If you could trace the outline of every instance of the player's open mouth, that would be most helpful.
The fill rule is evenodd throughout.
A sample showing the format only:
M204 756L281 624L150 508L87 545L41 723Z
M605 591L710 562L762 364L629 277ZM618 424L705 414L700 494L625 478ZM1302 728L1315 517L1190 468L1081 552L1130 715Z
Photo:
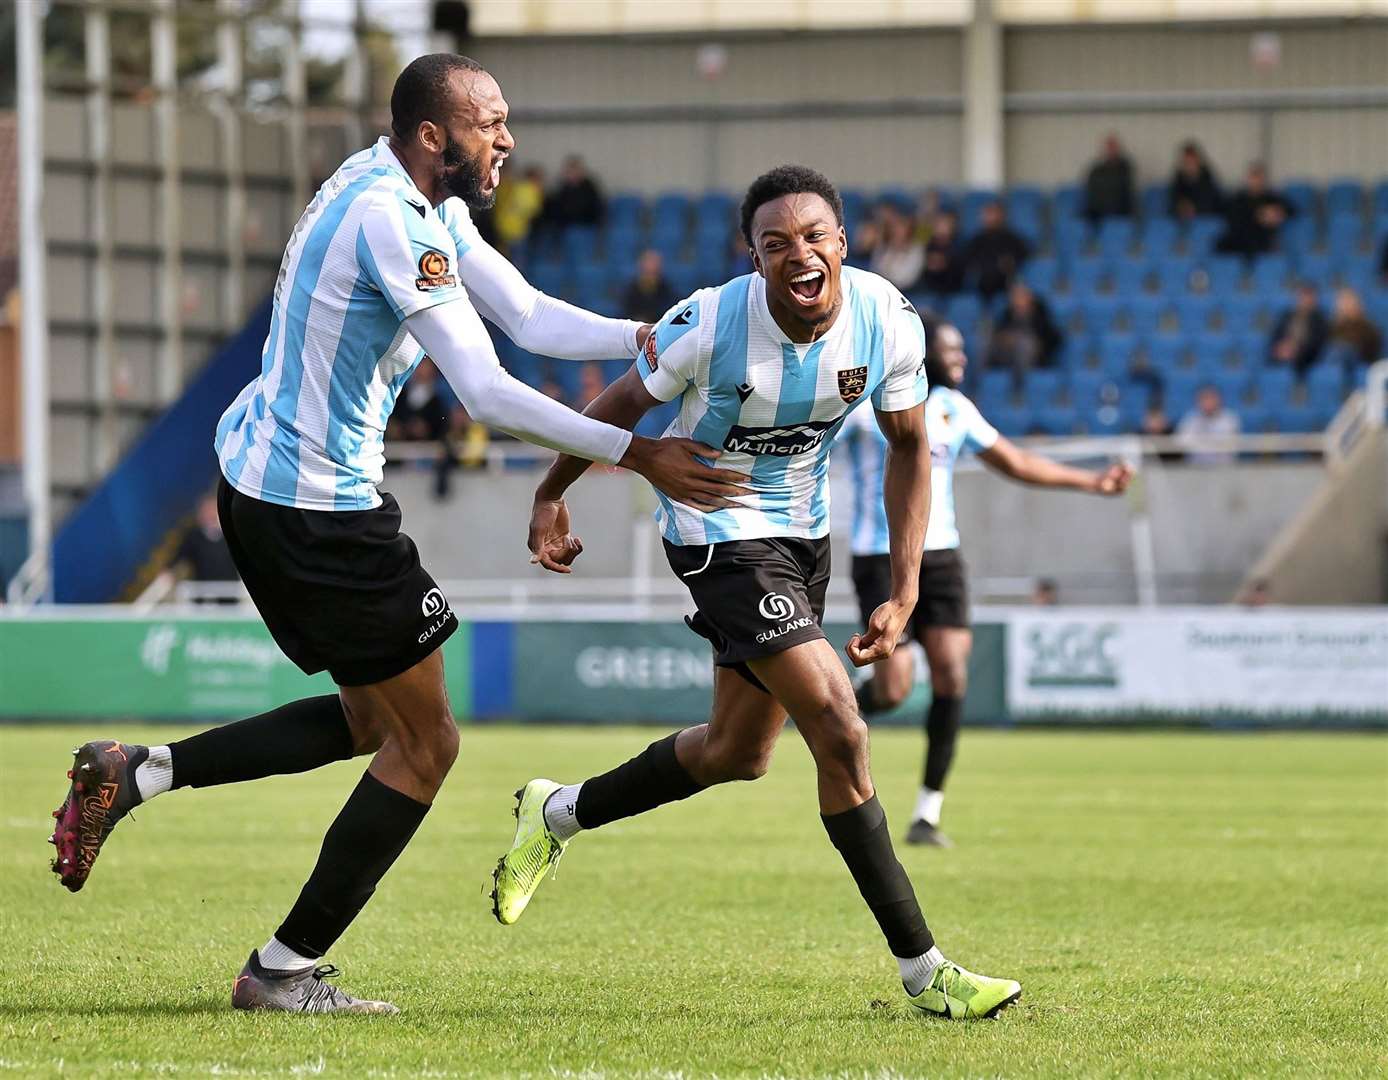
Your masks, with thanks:
M818 300L826 278L822 270L810 270L793 275L788 282L790 290L797 300L806 305L814 305Z
M489 175L489 187L494 190L499 186L500 178L500 170L505 159L504 155L495 159L492 165Z

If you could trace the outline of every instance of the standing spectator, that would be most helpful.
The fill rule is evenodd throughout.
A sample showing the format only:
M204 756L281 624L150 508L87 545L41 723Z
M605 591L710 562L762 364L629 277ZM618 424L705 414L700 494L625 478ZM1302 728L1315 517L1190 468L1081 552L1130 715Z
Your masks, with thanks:
M877 243L871 254L868 268L891 281L902 292L911 292L916 288L925 266L925 248L915 239L913 221L895 205L883 205L880 216L881 228Z
M434 496L441 501L450 494L451 475L458 462L450 437L455 423L455 412L460 406L430 358L426 357L421 362L405 386L387 423L387 438L438 443L438 452L435 463Z
M1102 140L1100 158L1089 169L1085 183L1085 216L1092 222L1097 222L1106 217L1117 216L1128 217L1133 215L1134 194L1132 161L1127 157L1117 135L1111 133Z
M964 269L958 234L958 217L953 211L943 210L935 214L928 241L925 246L924 269L918 287L924 291L939 295L946 295L958 292L963 282Z
M494 224L498 240L504 249L509 253L529 235L533 223L542 211L544 200L544 172L539 166L530 166L517 178L501 185L498 190L494 213Z
M623 297L623 316L641 323L657 323L680 298L663 275L663 258L658 250L649 249L642 252L638 260L637 275L626 288Z
M1327 360L1340 363L1347 369L1361 363L1371 364L1383 357L1383 342L1381 330L1366 316L1360 295L1353 288L1343 287L1337 291L1333 318L1330 325L1328 346L1326 354Z
M557 233L570 226L596 226L601 224L605 215L605 201L595 181L590 175L582 158L575 155L567 158L563 164L559 183L546 199L542 213L545 226Z
M1219 390L1212 385L1204 385L1198 392L1195 406L1181 421L1177 430L1177 435L1189 445L1188 460L1194 464L1211 465L1229 463L1235 458L1231 449L1213 449L1203 444L1209 440L1237 436L1241 431L1241 422L1238 415L1225 407Z
M989 351L989 365L1010 368L1018 375L1031 368L1051 366L1063 339L1044 301L1022 282L1014 282L1009 289L1007 305L996 324Z
M1030 250L1026 240L1007 225L1005 208L1000 201L992 201L982 209L980 231L968 242L964 254L965 273L986 300L1005 290L1016 272L1029 255Z
M184 577L195 582L226 583L236 582L240 579L221 528L216 498L209 495L199 501L195 523L184 536L160 579L166 590L173 586L176 577ZM238 598L231 595L212 597L214 603L236 603Z
M1223 205L1223 197L1216 178L1198 143L1188 140L1181 146L1177 162L1169 185L1168 202L1170 215L1182 221L1188 221L1198 216L1219 214Z
M1274 327L1269 344L1269 358L1271 362L1291 365L1299 377L1304 377L1306 370L1319 359L1328 335L1328 323L1319 306L1317 289L1311 282L1302 282L1297 286L1295 305L1281 315Z
M1268 186L1266 168L1259 162L1254 162L1249 168L1244 187L1231 199L1226 212L1226 230L1218 244L1218 251L1251 257L1271 251L1275 247L1281 226L1296 212L1286 199Z

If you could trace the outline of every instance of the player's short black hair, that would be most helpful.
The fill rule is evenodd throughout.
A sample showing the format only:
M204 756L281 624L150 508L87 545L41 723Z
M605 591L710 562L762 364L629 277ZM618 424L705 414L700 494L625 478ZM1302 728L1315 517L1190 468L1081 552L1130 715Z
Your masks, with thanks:
M843 204L841 196L832 182L820 172L805 166L787 164L776 167L758 177L749 187L741 204L740 217L741 234L748 245L752 246L751 223L757 210L766 203L789 194L818 194L829 204L839 225L843 225Z
M408 140L413 138L420 124L426 120L437 122L447 106L450 76L457 71L484 72L482 65L467 56L450 53L434 53L419 57L406 66L397 78L391 94L391 125L393 134L399 139Z

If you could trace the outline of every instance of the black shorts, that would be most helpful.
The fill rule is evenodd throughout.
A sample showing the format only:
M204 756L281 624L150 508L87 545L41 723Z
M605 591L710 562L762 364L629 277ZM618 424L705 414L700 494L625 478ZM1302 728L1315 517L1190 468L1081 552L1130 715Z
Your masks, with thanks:
M966 568L958 548L925 551L922 559L917 606L912 618L911 630L918 639L925 629L932 626L969 628L970 624ZM852 576L858 600L862 625L866 626L871 613L891 596L890 556L886 555L854 555L852 562Z
M669 565L690 590L698 609L687 621L693 630L713 643L716 665L733 668L759 689L766 689L747 667L745 661L773 655L805 642L825 638L821 626L830 571L830 541L825 539L773 538L723 542L711 545L679 546L664 542Z
M323 511L292 508L245 496L222 479L218 488L219 519L235 565L251 597L281 651L307 675L327 670L338 686L374 684L401 674L431 654L457 629L457 618L431 576L422 568L414 542L400 531L401 514L394 496L383 494L380 508L357 511Z

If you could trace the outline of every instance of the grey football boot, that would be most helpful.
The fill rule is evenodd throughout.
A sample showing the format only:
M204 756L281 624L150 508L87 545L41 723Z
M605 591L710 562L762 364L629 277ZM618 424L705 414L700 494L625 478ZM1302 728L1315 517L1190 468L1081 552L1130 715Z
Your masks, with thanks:
M323 965L300 972L286 972L267 969L262 967L257 950L252 952L245 966L233 985L232 1004L235 1009L316 1013L395 1014L400 1010L390 1002L356 999L325 980L339 975L338 969L331 965Z

